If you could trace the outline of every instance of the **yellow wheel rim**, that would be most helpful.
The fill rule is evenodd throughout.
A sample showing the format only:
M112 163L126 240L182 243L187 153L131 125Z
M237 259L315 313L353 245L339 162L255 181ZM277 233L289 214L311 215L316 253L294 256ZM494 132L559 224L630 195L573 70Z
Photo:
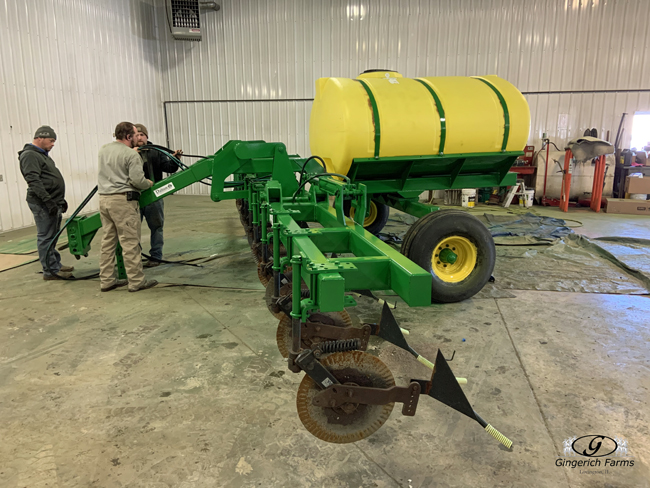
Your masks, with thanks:
M378 214L377 206L372 200L370 203L369 213L364 220L364 227L367 227L373 223L376 219ZM354 207L350 207L350 218L354 220L355 209Z
M477 250L475 245L467 238L460 236L452 236L444 239L437 244L431 257L432 269L436 276L446 283L457 283L463 281L471 274L475 267L477 262Z

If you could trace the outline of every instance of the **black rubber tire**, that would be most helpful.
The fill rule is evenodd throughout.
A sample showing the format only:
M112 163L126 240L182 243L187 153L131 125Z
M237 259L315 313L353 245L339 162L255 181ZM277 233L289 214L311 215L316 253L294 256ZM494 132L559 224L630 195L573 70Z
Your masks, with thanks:
M405 254L409 259L431 273L432 279L432 303L450 303L462 301L473 296L481 290L489 280L493 272L496 259L496 253L494 241L488 229L475 217L461 211L449 210L451 211L437 211L422 218L412 227L413 231ZM432 268L431 257L438 243L449 236L463 236L473 243L477 250L477 261L473 270L467 278L460 282L456 283L445 282L436 275Z
M388 220L390 212L390 208L386 205L375 200L370 200L375 204L377 208L377 217L374 222L367 226L364 226L365 229L375 235L377 235L385 226ZM350 217L351 201L346 199L344 202L344 212L346 216Z
M432 212L422 217L410 226L404 237L402 241L401 250L402 254L408 257L411 243L412 243L413 239L420 231L423 226L433 217L441 212L450 213L454 213L466 215L465 211L453 209L447 210L441 210Z

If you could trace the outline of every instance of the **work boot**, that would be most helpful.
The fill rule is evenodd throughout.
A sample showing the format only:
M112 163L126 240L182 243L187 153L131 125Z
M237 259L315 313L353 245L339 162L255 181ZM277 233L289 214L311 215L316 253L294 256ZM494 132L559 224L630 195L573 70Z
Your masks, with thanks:
M143 265L144 268L151 268L159 266L161 263L160 261L154 260L147 260Z
M109 286L104 288L104 287L101 288L101 292L107 292L117 288L120 287L126 286L128 284L128 280L124 279L117 279L113 284Z
M74 277L71 272L59 272L58 274L54 275L43 275L43 280L49 281L50 280L59 280L74 279Z
M151 288L156 286L159 283L155 280L146 280L144 283L137 288L133 289L129 289L129 292L135 292Z
M62 265L60 269L61 272L71 272L75 270L74 266L68 266Z

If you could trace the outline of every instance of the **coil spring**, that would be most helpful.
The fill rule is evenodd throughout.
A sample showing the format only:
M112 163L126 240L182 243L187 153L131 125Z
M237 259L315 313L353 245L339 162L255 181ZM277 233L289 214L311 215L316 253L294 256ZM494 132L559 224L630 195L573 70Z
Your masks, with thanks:
M306 290L301 290L301 298L309 298L310 296L310 290L308 289Z
M349 339L347 340L328 341L319 344L318 347L322 353L327 354L337 352L343 352L357 350L360 348L360 339Z

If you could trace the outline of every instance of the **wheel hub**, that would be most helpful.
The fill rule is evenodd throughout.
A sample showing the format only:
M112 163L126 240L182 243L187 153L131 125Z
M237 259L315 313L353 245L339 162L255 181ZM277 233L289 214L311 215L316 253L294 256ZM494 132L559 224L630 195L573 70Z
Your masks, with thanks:
M436 276L446 283L458 283L466 279L473 271L477 264L477 258L478 254L476 246L466 237L457 235L442 239L436 246L431 257L432 269Z
M457 261L458 257L458 255L448 248L444 248L441 252L440 250L439 259L442 263L453 264Z

